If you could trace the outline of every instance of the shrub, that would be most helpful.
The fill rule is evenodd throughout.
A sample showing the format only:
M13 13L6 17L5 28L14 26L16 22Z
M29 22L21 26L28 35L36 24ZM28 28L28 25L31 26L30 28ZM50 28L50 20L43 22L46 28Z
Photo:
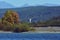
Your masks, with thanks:
M28 24L22 23L24 24L16 24L15 23L13 32L24 32L32 30L31 29Z
M4 26L1 22L0 25L0 30L2 30Z
M23 32L30 31L34 30L30 27L29 23L24 23L16 24L12 24L8 22L4 21L6 22L2 25L1 23L0 27L1 26L0 28L4 31L8 31L17 32Z

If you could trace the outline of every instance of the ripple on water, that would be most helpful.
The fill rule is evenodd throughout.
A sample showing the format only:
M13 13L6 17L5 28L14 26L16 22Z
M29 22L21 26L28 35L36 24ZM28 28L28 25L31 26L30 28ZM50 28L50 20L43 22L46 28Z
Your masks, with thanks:
M5 40L3 39L10 40L59 40L60 38L60 33L0 33L0 40Z

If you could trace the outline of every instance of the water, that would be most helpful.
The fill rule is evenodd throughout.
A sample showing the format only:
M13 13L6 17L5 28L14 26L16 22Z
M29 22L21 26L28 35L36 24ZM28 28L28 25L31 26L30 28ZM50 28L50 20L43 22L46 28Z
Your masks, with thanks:
M0 40L60 40L60 33L0 33Z

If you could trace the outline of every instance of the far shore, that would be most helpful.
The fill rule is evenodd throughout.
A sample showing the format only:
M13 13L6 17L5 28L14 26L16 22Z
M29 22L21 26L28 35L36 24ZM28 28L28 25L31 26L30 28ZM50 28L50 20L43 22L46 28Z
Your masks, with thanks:
M0 31L0 33L12 33L14 32L8 31Z
M60 32L50 31L30 31L28 32L19 32L19 33L56 33L60 33ZM16 32L4 31L0 31L0 33L18 33Z
M32 27L36 30L35 31L31 31L25 32L16 32L8 31L4 31L0 30L0 33L60 33L60 27Z

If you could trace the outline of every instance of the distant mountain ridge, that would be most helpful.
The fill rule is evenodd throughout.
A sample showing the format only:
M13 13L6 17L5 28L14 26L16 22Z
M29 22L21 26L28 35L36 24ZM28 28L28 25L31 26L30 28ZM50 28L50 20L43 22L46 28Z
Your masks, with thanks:
M53 4L49 3L45 3L41 5L48 6L59 6L60 4Z
M15 11L19 14L21 22L22 21L27 21L28 22L30 17L31 19L32 17L32 22L43 21L49 20L50 19L54 17L60 16L60 6L49 6L51 7L45 6L29 6L31 7L27 7L15 8L9 8L11 9L10 10L14 10ZM4 16L4 13L7 11L5 10L9 10L9 9L0 9L0 16L1 18L3 14Z
M9 8L14 8L14 6L6 2L2 1L0 1L0 9Z

